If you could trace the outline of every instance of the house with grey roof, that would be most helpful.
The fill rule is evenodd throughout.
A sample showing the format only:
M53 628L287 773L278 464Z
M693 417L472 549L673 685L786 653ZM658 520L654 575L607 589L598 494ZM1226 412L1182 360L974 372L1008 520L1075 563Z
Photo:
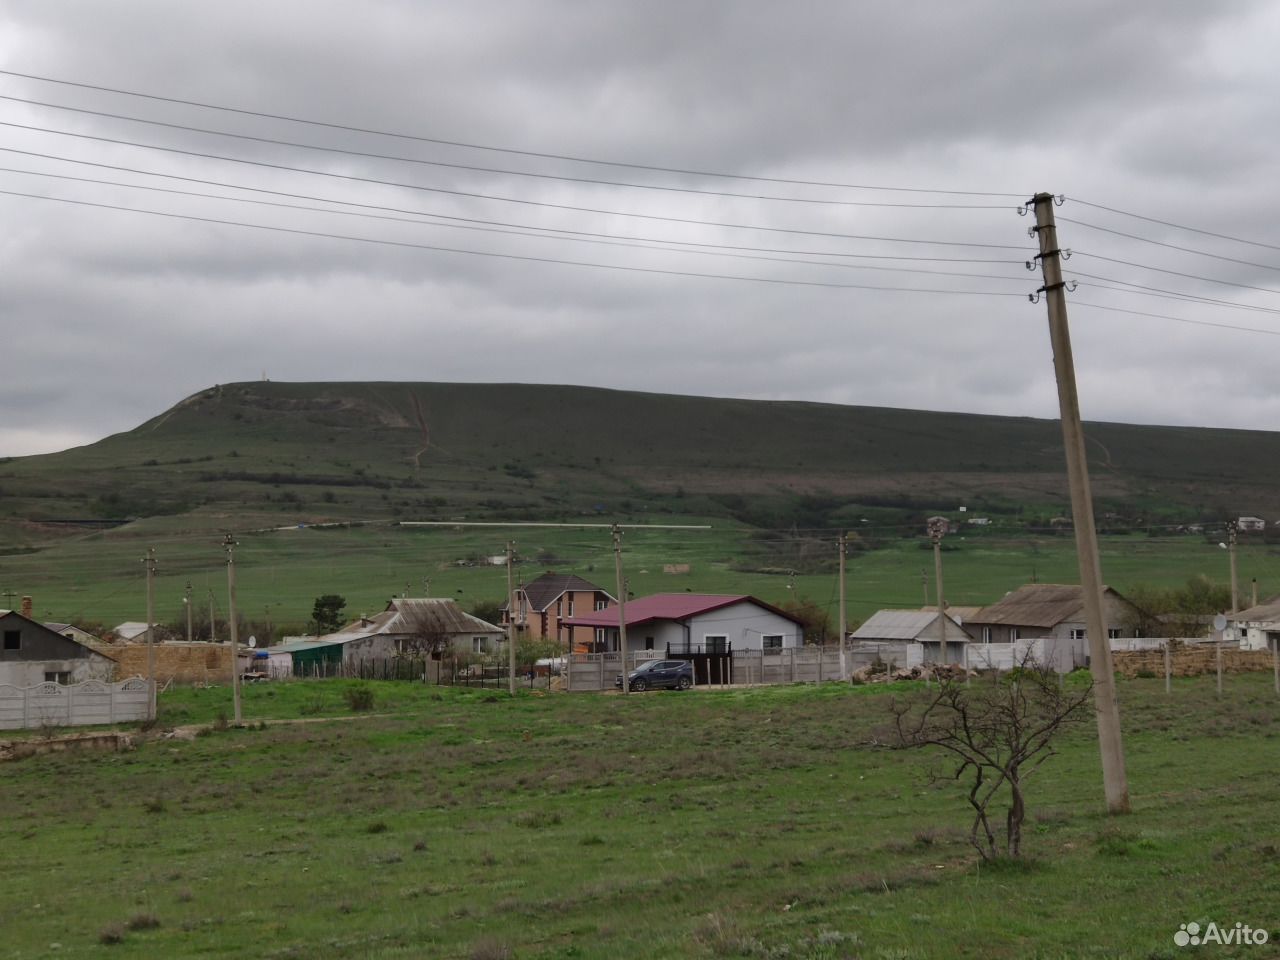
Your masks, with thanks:
M515 626L522 635L531 639L554 638L567 648L572 636L572 628L564 622L574 617L603 610L617 599L596 584L575 575L548 572L515 590ZM502 623L505 627L512 619L509 603L504 603Z
M856 643L920 643L925 661L935 663L961 663L965 661L964 645L975 639L950 613L941 617L936 610L898 610L886 609L878 611L852 633L850 639ZM940 650L945 630L946 652Z
M372 617L362 617L336 632L315 638L318 645L341 645L343 663L400 656L437 657L448 650L460 653L486 654L494 652L505 635L502 628L464 612L452 598L397 598L390 601L384 611Z
M1083 589L1077 584L1027 584L1011 592L995 603L981 609L967 619L965 624L976 640L985 643L1013 643L1021 640L1048 639L1060 641L1054 646L1076 666L1088 665L1089 651L1086 632ZM1137 636L1133 625L1141 621L1143 613L1135 605L1112 588L1103 586L1104 618L1109 639Z
M1261 603L1230 615L1230 639L1236 640L1242 649L1257 650L1267 650L1280 643L1280 595Z
M116 668L114 660L15 611L0 611L0 683L23 687L49 682L69 684L92 679L110 681Z

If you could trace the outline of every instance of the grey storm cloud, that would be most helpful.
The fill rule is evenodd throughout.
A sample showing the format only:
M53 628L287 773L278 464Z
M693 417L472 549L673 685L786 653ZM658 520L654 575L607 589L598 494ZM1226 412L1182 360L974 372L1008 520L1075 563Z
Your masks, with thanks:
M1043 308L1026 299L1040 283L1022 265L1035 249L1015 208L1038 188L1066 194L1060 236L1072 251L1072 323L1084 413L1088 418L1273 429L1280 412L1272 381L1280 252L1266 176L1275 166L1274 106L1280 70L1268 46L1280 15L1267 3L916 4L619 3L228 2L0 4L1 98L0 125L1 323L14 368L3 389L0 456L48 451L129 428L210 383L257 378L521 381L1041 416L1057 413ZM276 115L262 117L49 82L61 80Z

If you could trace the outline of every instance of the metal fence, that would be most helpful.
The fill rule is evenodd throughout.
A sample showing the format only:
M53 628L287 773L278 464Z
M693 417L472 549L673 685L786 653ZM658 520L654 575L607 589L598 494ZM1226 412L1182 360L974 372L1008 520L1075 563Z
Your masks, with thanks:
M338 678L374 680L393 680L447 686L509 688L510 665L505 659L487 662L467 661L447 656L441 659L399 657L365 658L338 661L321 661L295 664L292 671L271 669L269 675L272 680ZM516 675L517 686L530 689L549 689L552 684L552 671L545 669L522 670L518 668Z
M139 676L116 683L110 683L94 680L72 685L45 682L29 687L20 687L8 684L0 684L0 729L23 729L121 723L146 720L152 713L152 700L149 682Z

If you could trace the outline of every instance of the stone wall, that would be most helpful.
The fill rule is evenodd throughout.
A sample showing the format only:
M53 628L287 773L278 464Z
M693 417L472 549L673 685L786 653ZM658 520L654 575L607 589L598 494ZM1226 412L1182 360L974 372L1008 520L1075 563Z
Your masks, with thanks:
M155 643L157 685L162 686L170 681L180 684L213 683L229 683L231 679L230 643L180 642ZM116 661L116 680L134 676L147 676L147 644L118 644L111 648L110 654Z
M1172 652L1172 675L1177 676L1190 676L1216 672L1215 649L1209 645L1188 646L1174 641ZM1147 673L1162 677L1165 671L1163 650L1148 650L1127 652L1112 652L1114 669L1125 677L1132 678L1141 673ZM1272 653L1265 651L1242 650L1224 647L1222 651L1223 673L1234 673L1254 671L1273 670Z

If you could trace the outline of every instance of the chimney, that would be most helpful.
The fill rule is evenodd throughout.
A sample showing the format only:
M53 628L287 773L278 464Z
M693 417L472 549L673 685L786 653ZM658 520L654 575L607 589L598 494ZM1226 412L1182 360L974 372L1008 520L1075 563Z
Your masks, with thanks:
M33 598L30 596L23 596L21 599L21 608L20 612L22 616L31 619L33 614Z

